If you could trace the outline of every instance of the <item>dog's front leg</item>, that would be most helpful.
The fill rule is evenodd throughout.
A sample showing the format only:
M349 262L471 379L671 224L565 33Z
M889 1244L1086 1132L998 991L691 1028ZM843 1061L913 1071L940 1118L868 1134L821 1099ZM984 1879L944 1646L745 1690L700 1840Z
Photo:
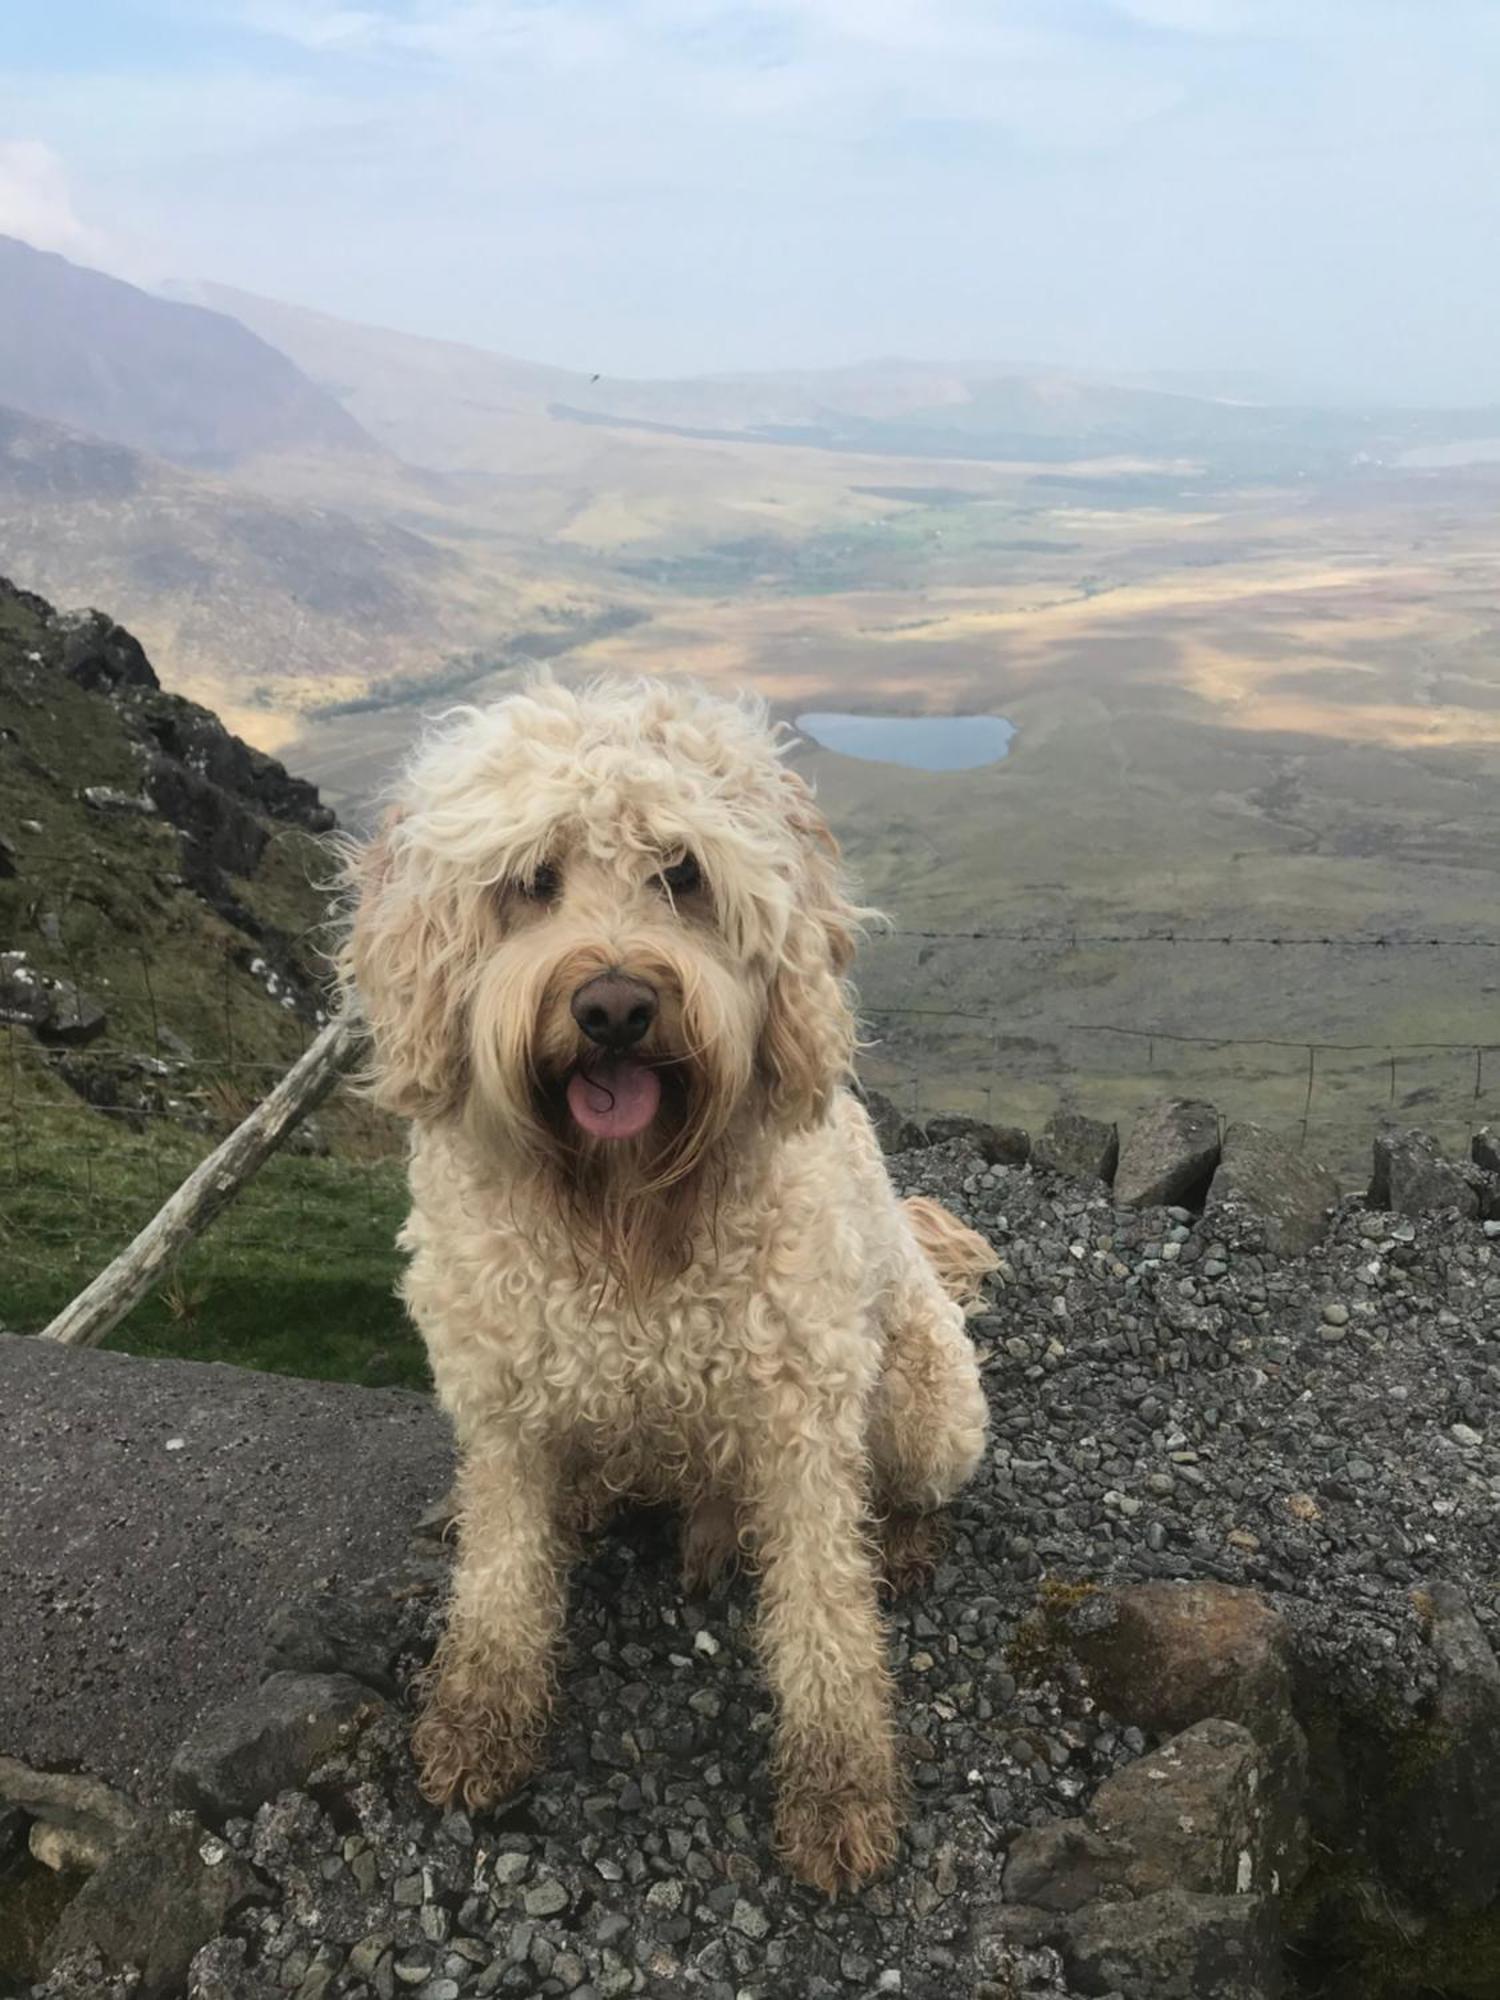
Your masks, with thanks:
M504 1798L529 1775L537 1759L553 1699L555 1651L564 1617L567 1540L561 1525L558 1471L554 1456L507 1437L480 1435L467 1449L458 1480L459 1551L444 1637L424 1678L424 1706L412 1738L424 1795L434 1803L481 1807Z
M872 1553L865 1534L862 1459L850 1441L839 1443L840 1417L832 1411L806 1411L798 1418L795 1437L780 1437L760 1468L753 1510L760 1567L760 1634L766 1667L781 1709L775 1751L778 1844L792 1872L830 1895L868 1879L890 1861L896 1848L899 1788L891 1712L891 1695Z

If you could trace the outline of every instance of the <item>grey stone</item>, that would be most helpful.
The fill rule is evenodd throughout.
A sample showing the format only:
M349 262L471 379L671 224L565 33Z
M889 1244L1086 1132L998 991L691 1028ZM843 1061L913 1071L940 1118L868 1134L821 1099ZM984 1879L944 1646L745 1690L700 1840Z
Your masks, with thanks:
M1159 1582L1092 1594L1073 1611L1068 1627L1095 1694L1110 1713L1154 1732L1177 1735L1207 1721L1236 1723L1251 1734L1261 1753L1259 1792L1265 1819L1254 1845L1256 1877L1274 1871L1284 1891L1298 1883L1306 1865L1307 1744L1294 1709L1289 1630L1279 1612L1257 1592L1224 1584Z
M1303 1155L1292 1143L1255 1124L1243 1121L1231 1124L1225 1132L1221 1155L1208 1195L1206 1213L1211 1216L1226 1208L1245 1212L1263 1224L1267 1247L1278 1256L1303 1254L1322 1239L1340 1192L1336 1179L1327 1169Z
M1261 1753L1248 1729L1213 1717L1188 1729L1105 1781L1096 1793L1088 1814L1096 1832L1131 1856L1125 1879L1133 1895L1145 1896L1173 1886L1202 1894L1242 1894L1252 1889L1271 1892L1276 1860L1261 1781Z
M887 1095L875 1090L862 1091L864 1103L882 1150L888 1155L895 1155L926 1146L929 1140L923 1126L901 1111Z
M267 1675L283 1672L348 1675L393 1698L397 1692L393 1665L402 1640L397 1600L404 1584L401 1571L386 1578L342 1591L326 1590L277 1608L268 1624L261 1671Z
M25 952L17 950L0 953L0 1022L24 1026L34 1026L45 1019L51 1004L51 981L29 963Z
M105 786L88 786L83 788L82 797L90 808L102 814L120 816L155 816L158 809L150 797L140 794L130 794Z
M1137 1901L1093 1906L1072 1917L1062 1949L1070 1978L1085 1995L1120 1994L1124 2000L1257 2000L1276 2000L1285 1990L1282 1962L1283 1944L1274 1900L1260 1896L1206 1896L1171 1888Z
M1049 1821L1041 1826L1024 1830L1010 1845L1003 1876L1004 1895L1009 1902L1050 1911L1071 1912L1098 1900L1108 1900L1124 1892L1131 1859L1126 1851L1081 1819Z
M62 1046L77 1046L93 1041L103 1032L108 1024L107 1014L102 1004L71 981L59 979L52 981L47 1014L32 1030L41 1041Z
M109 1969L140 1968L139 2000L164 2000L181 1989L195 1954L221 1931L233 1913L266 1893L256 1873L239 1857L227 1849L213 1866L201 1859L204 1829L187 1814L147 1816L68 1904L45 1950L49 1965L93 1946Z
M1470 1217L1478 1215L1479 1196L1464 1167L1447 1160L1436 1140L1420 1130L1385 1129L1374 1140L1372 1176L1368 1199L1375 1209L1407 1215L1423 1215L1453 1210Z
M31 1824L28 1845L31 1856L45 1867L61 1874L90 1874L105 1862L118 1844L118 1839L81 1828L65 1826L39 1819Z
M0 1805L18 1808L34 1821L30 1841L32 1854L45 1865L62 1871L91 1870L100 1865L136 1825L140 1810L126 1794L87 1773L37 1770L15 1758L0 1755Z
M1031 1154L1031 1139L1022 1128L994 1124L964 1114L938 1113L925 1120L926 1142L935 1145L957 1140L964 1140L990 1165L1020 1166L1025 1164Z
M1438 1688L1429 1712L1421 1719L1402 1755L1403 1781L1386 1791L1382 1854L1388 1873L1425 1907L1467 1911L1488 1909L1500 1893L1500 1841L1496 1837L1495 1801L1500 1795L1500 1665L1462 1593L1451 1584L1437 1583L1416 1593L1417 1606L1427 1619L1429 1645L1438 1669Z
M156 1360L0 1335L0 1574L5 1577L5 1616L0 1621L0 1744L23 1747L32 1765L80 1765L143 1799L160 1798L171 1753L204 1712L253 1685L266 1626L275 1607L336 1572L369 1577L402 1558L410 1524L428 1499L451 1483L452 1449L448 1425L425 1397L264 1375L225 1366Z
M1500 1175L1500 1134L1486 1126L1477 1131L1471 1138L1471 1158L1474 1164L1488 1174Z
M1218 1115L1213 1105L1197 1100L1173 1099L1149 1108L1137 1118L1121 1150L1113 1182L1116 1204L1128 1208L1157 1207L1202 1201L1220 1154Z
M1076 1179L1109 1182L1113 1180L1119 1157L1118 1128L1070 1110L1058 1110L1050 1119L1031 1151L1031 1162L1035 1166Z
M173 1794L215 1825L234 1815L250 1815L260 1804L297 1785L325 1756L346 1745L384 1705L367 1686L344 1675L305 1675L277 1672L259 1686L205 1718L180 1747L169 1766Z

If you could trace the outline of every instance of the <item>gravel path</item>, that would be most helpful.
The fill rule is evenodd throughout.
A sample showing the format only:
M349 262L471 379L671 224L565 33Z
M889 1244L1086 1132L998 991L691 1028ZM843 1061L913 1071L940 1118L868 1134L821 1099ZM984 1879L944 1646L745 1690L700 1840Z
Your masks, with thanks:
M1373 1216L1346 1202L1321 1250L1287 1262L1262 1254L1252 1225L1168 1210L1117 1215L1106 1192L1026 1169L989 1168L957 1143L895 1160L904 1188L939 1195L993 1238L1006 1262L992 1310L975 1323L996 1421L986 1466L954 1513L951 1549L930 1587L894 1610L891 1648L911 1769L911 1812L901 1861L887 1881L836 1907L786 1882L767 1848L769 1704L749 1648L750 1594L741 1581L685 1602L668 1531L644 1519L608 1536L576 1579L565 1695L544 1774L499 1817L438 1819L415 1799L396 1715L365 1738L352 1767L227 1828L229 1839L283 1887L281 1905L243 1918L243 1935L199 1955L196 2000L253 2000L268 1994L391 1996L700 1994L711 2000L882 1995L948 2000L973 1992L969 1936L974 1908L996 1890L1003 1848L1018 1828L1078 1810L1100 1780L1145 1749L1145 1738L1094 1709L1075 1670L1049 1655L1032 1615L1040 1579L1214 1577L1275 1592L1327 1672L1388 1701L1416 1703L1428 1687L1409 1590L1418 1581L1453 1579L1493 1637L1500 1606L1500 1225ZM1015 1975L1015 1994L1063 1994L1051 1954L1039 1953ZM419 1598L408 1609L414 1630L436 1607Z

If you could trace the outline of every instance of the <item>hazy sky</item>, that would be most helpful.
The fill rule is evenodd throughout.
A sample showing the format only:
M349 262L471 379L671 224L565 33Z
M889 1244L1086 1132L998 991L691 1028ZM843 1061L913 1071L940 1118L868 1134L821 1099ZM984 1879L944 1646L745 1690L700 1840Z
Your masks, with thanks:
M1500 395L1500 0L648 0L7 0L0 46L0 229L147 280L209 277L344 314L615 375L830 363L878 354L969 356L1121 370L1244 371L1337 393L1454 401Z

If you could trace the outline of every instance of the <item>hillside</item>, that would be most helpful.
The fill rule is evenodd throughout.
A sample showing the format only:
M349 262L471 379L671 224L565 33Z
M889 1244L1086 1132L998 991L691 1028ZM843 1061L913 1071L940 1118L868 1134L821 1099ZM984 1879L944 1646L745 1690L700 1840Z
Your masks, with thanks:
M0 408L0 550L7 566L56 598L110 603L177 682L267 743L286 733L281 717L302 708L356 696L396 676L433 674L455 654L484 643L500 649L511 632L566 626L599 608L598 591L539 559L534 571L463 539L436 506L415 526L378 509L360 516L307 499L282 499Z
M884 359L825 369L645 380L612 376L602 354L599 374L561 370L468 346L349 323L221 285L205 285L196 294L273 342L390 448L415 464L503 473L551 469L587 457L589 446L569 431L603 428L647 454L689 441L763 445L906 458L1060 461L1084 458L1191 459L1218 479L1323 474L1500 433L1500 413L1492 410L1326 410L1139 385L1038 368Z
M340 403L310 382L290 360L233 318L193 305L168 300L10 237L0 238L0 404L131 447L189 464L224 465L258 453L292 450L370 453L372 442Z
M0 1129L0 1324L29 1329L51 1313L142 1224L187 1170L295 1058L324 1016L328 854L323 839L333 821L314 788L228 732L210 711L163 689L136 639L99 612L59 613L42 599L0 580ZM305 1277L304 1260L326 1256L349 1226L348 1188L358 1189L360 1222L382 1195L360 1163L389 1151L386 1129L353 1104L333 1109L306 1142L318 1156L281 1162L239 1223L214 1236L188 1285L218 1286L222 1329L234 1348L238 1286L272 1338L280 1329L265 1301ZM127 1344L193 1342L193 1322L159 1300L126 1330ZM360 1255L366 1288L390 1239L382 1208L373 1252ZM309 1233L300 1241L287 1213L290 1202ZM259 1270L245 1241L273 1253ZM392 1317L363 1304L371 1328Z

